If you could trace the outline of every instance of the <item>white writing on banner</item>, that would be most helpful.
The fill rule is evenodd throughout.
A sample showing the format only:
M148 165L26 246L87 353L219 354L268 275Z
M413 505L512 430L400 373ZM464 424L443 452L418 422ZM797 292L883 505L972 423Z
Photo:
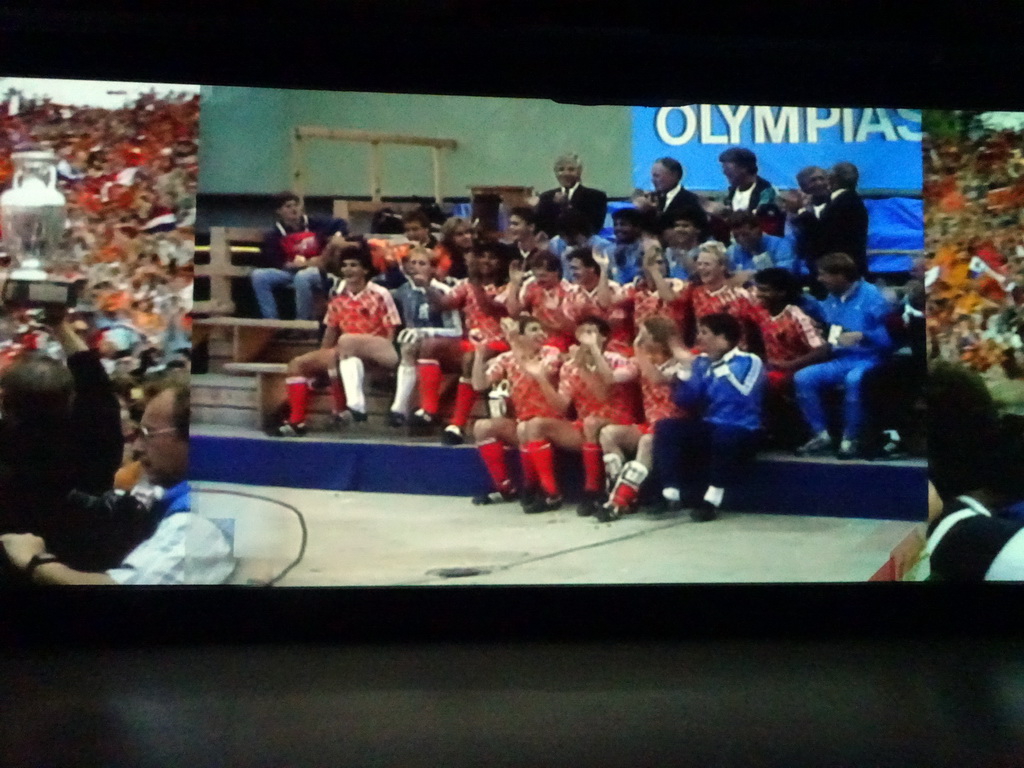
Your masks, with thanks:
M919 110L878 108L819 108L713 105L704 104L663 107L658 110L655 117L656 134L660 141L669 146L683 146L697 139L700 144L719 145L744 143L744 136L751 137L754 144L815 144L821 142L862 143L873 140L918 142L921 138L921 115Z

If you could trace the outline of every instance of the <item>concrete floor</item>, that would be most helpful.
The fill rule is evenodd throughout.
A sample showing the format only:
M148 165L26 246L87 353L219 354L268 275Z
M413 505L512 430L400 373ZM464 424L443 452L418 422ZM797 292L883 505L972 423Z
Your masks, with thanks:
M888 559L890 551L914 528L914 523L860 519L727 513L713 523L695 524L685 515L666 520L634 515L606 525L577 515L573 508L537 515L524 515L517 503L476 508L465 498L309 490L197 482L196 510L212 517L235 517L247 521L238 529L245 534L247 552L258 556L263 567L276 565L278 573L297 555L301 528L296 517L274 501L292 505L303 515L309 537L303 559L279 582L281 586L376 586L457 584L545 584L741 582L837 582L866 580ZM452 578L437 574L438 569L478 568L489 572ZM234 493L257 494L273 501L260 502Z

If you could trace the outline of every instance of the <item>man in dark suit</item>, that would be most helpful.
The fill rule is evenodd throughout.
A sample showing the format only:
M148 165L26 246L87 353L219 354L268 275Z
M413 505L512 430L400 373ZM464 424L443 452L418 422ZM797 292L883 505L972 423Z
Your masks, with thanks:
M581 182L582 164L578 156L573 153L557 157L554 164L554 171L559 187L544 192L540 195L537 208L538 229L547 233L550 238L557 234L557 223L560 216L569 208L578 211L586 217L595 234L604 227L607 207L607 195L604 191L583 186Z
M671 157L664 157L655 161L651 170L653 192L634 198L634 203L639 210L654 210L660 216L669 213L669 218L684 211L691 212L701 231L708 227L708 217L701 201L695 194L685 189L682 185L684 169L680 162Z
M868 213L865 205L856 190L860 172L854 164L847 162L840 162L833 166L829 175L831 198L821 214L822 238L826 253L840 252L851 255L862 277L868 274L867 249Z
M816 281L816 264L818 259L827 253L822 227L821 218L831 196L827 170L816 166L809 166L798 172L796 178L801 194L785 198L789 213L789 222L792 232L791 236L797 256L803 264L812 281Z
M861 276L867 276L867 260L866 251L868 220L867 210L856 190L859 174L855 165L843 161L835 165L830 172L814 166L803 169L797 175L797 180L807 201L806 206L793 217L792 222L796 235L795 241L797 254L807 267L817 291L821 291L821 287L816 285L817 262L821 257L830 253L846 253L852 257Z

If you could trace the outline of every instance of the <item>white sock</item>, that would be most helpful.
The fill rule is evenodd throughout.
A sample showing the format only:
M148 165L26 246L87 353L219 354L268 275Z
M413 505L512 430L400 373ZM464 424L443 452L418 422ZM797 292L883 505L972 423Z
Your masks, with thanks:
M406 364L400 364L397 370L396 389L394 400L390 410L408 417L411 397L417 381L416 365Z
M623 467L623 461L620 455L612 453L607 453L603 455L603 459L608 486L613 485Z
M713 506L718 507L721 505L724 493L724 489L716 486L710 486L704 496L704 500L710 502Z
M347 357L340 362L338 366L345 392L347 402L349 409L362 413L366 413L366 404L363 384L365 371L362 359L355 357Z
M679 488L669 487L665 487L662 492L663 498L669 501L679 501L681 498L681 494Z

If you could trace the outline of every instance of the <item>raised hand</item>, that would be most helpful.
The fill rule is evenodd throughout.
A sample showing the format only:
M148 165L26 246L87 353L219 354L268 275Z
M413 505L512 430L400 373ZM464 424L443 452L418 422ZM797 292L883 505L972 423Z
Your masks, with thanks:
M478 351L484 349L487 343L483 332L477 328L472 328L468 334L468 339Z
M636 336L633 343L633 347L635 352L639 353L643 351L644 347L648 340L648 333L645 327L641 327Z
M519 324L514 318L504 317L500 321L500 326L503 334L510 342L519 336Z
M685 347L679 339L675 339L670 342L670 348L674 358L678 361L686 366L691 365L694 359L694 356L690 350Z
M525 272L524 272L522 260L516 259L509 264L509 280L513 283L520 284L524 277Z
M600 252L595 250L593 254L594 260L598 266L601 273L603 274L607 274L610 261L608 257L604 252Z
M588 329L581 332L580 337L581 345L591 350L597 348L599 343L597 332L591 329Z

